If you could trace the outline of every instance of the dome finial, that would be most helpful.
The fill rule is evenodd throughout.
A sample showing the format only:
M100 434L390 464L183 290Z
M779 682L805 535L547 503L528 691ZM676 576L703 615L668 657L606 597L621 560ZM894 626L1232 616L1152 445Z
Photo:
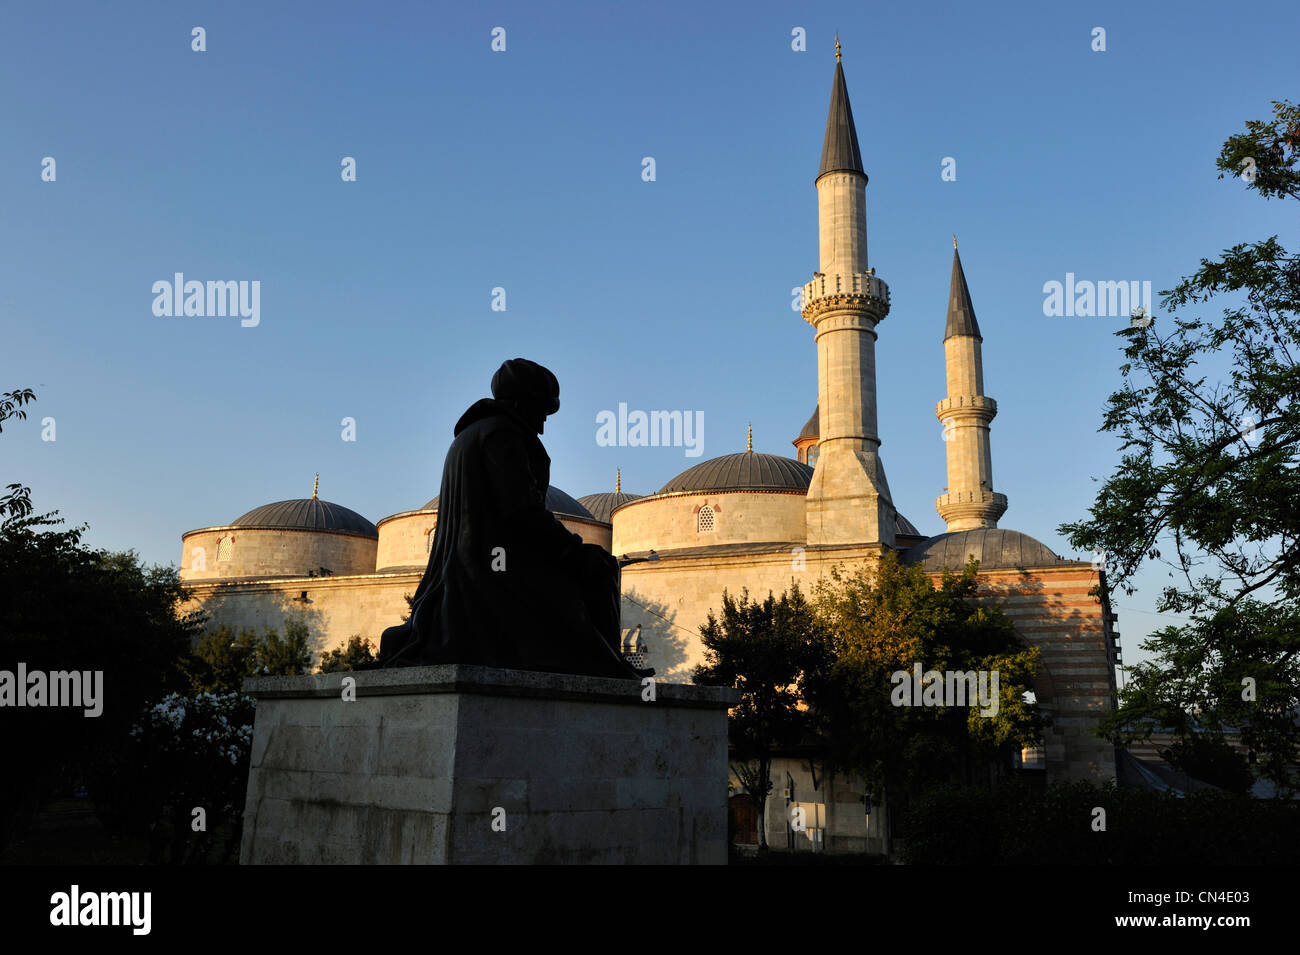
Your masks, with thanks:
M747 447L746 449L747 453L752 453L752 422L748 425L747 442Z
M836 48L836 58L837 62L841 62L841 47L838 35L837 33L835 42Z
M620 495L621 491L621 469L616 469L616 489L615 493Z
M318 472L315 477L312 495L312 500L316 500L318 498L319 476Z

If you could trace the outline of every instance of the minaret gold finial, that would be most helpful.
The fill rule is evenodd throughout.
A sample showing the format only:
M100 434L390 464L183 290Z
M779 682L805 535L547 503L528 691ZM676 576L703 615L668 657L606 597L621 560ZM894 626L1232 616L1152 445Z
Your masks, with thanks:
M752 422L748 425L747 442L747 447L746 449L747 453L752 453Z
M318 472L315 477L312 495L312 500L316 500L318 498L319 476Z
M955 234L954 234L952 238L953 238L953 243L954 249L956 252L957 248L957 240Z
M836 57L837 63L841 61L841 47L838 35L836 35Z
M620 495L621 491L621 469L616 469L616 489L615 493Z

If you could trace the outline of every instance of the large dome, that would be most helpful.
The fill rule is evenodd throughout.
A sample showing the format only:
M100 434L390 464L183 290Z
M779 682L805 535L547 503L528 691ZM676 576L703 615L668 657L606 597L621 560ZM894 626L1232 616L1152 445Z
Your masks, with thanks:
M902 559L905 564L922 564L926 572L938 572L944 569L960 571L966 564L969 555L973 555L980 563L980 570L1048 567L1072 562L1061 559L1038 540L1017 531L993 528L981 528L943 534L931 538L904 551Z
M663 486L658 493L769 490L807 492L815 468L783 456L749 452L740 452L704 461L683 472ZM920 531L900 513L896 513L895 533L915 537L922 536Z
M547 509L553 513L568 516L590 519L596 519L590 511L579 502L563 491L553 486L548 486L545 503ZM439 496L435 496L424 506L423 510L437 510L438 506Z
M617 492L605 492L585 496L578 499L578 503L587 509L596 520L606 523L611 521L612 511L623 504L640 499L642 495Z
M245 528L310 530L315 531L349 534L373 538L378 538L377 527L359 514L343 506L315 498L275 502L252 509L232 522L232 526Z
M813 473L813 468L788 457L745 451L707 460L688 469L669 481L659 490L659 494L689 491L785 490L807 492Z

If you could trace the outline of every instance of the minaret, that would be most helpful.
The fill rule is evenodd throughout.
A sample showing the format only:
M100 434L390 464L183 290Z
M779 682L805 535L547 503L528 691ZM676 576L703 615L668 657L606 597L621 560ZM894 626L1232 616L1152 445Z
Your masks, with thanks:
M820 166L815 183L818 195L820 264L813 281L804 286L802 315L816 330L820 432L816 466L807 497L807 539L810 544L872 543L895 544L895 511L878 451L875 357L876 327L889 311L889 289L867 266L865 191L868 180L862 164L837 38L834 80Z
M946 362L947 398L938 403L936 413L944 428L943 435L947 450L948 489L936 502L937 513L946 521L949 532L982 528L995 528L1008 507L1007 496L993 491L989 426L997 411L996 402L983 394L982 339L954 238L954 256L944 342Z

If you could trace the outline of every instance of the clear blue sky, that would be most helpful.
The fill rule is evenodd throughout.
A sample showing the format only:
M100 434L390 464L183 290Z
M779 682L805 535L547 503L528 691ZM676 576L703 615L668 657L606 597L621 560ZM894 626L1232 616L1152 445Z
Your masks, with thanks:
M838 32L866 170L870 261L893 291L877 350L882 453L898 507L925 532L941 531L933 500L947 484L935 404L944 394L942 339L953 233L957 234L984 340L986 391L1000 403L993 431L995 485L1011 498L1003 523L1070 555L1056 525L1081 516L1116 459L1114 438L1097 433L1101 406L1118 381L1120 319L1044 317L1042 284L1053 279L1146 280L1163 290L1225 246L1277 233L1294 244L1294 217L1217 175L1212 163L1223 140L1297 90L1297 7L1287 0L1231 9L1213 3L971 4L733 4L127 3L7 4L0 13L0 390L33 386L39 402L0 438L0 481L32 485L36 506L90 525L89 543L176 563L184 530L227 522L260 503L307 496L319 470L322 496L377 520L435 495L452 426L503 359L521 354L550 366L562 381L562 411L546 426L554 483L575 496L610 489L620 466L625 490L650 493L693 462L742 449L751 420L756 451L784 454L816 402L816 357L810 329L790 307L791 293L818 266L815 188ZM192 279L261 281L261 325L244 329L236 318L156 318L151 285L179 271ZM704 458L687 459L681 449L597 447L595 415L618 406L704 412ZM1123 605L1150 610L1164 571L1154 571ZM1120 612L1127 648L1158 621ZM340 180L342 157L356 157L358 182ZM792 28L806 29L808 52L791 51ZM192 27L205 27L207 52L191 51ZM942 158L957 159L957 181L940 180ZM641 180L642 157L656 158L657 182ZM42 417L56 418L57 441L41 441ZM357 441L340 440L343 417L357 419ZM495 286L507 289L507 312L490 310ZM43 157L57 160L57 181L41 182ZM506 28L506 53L490 50L495 26ZM1090 49L1095 26L1106 28L1106 53Z

